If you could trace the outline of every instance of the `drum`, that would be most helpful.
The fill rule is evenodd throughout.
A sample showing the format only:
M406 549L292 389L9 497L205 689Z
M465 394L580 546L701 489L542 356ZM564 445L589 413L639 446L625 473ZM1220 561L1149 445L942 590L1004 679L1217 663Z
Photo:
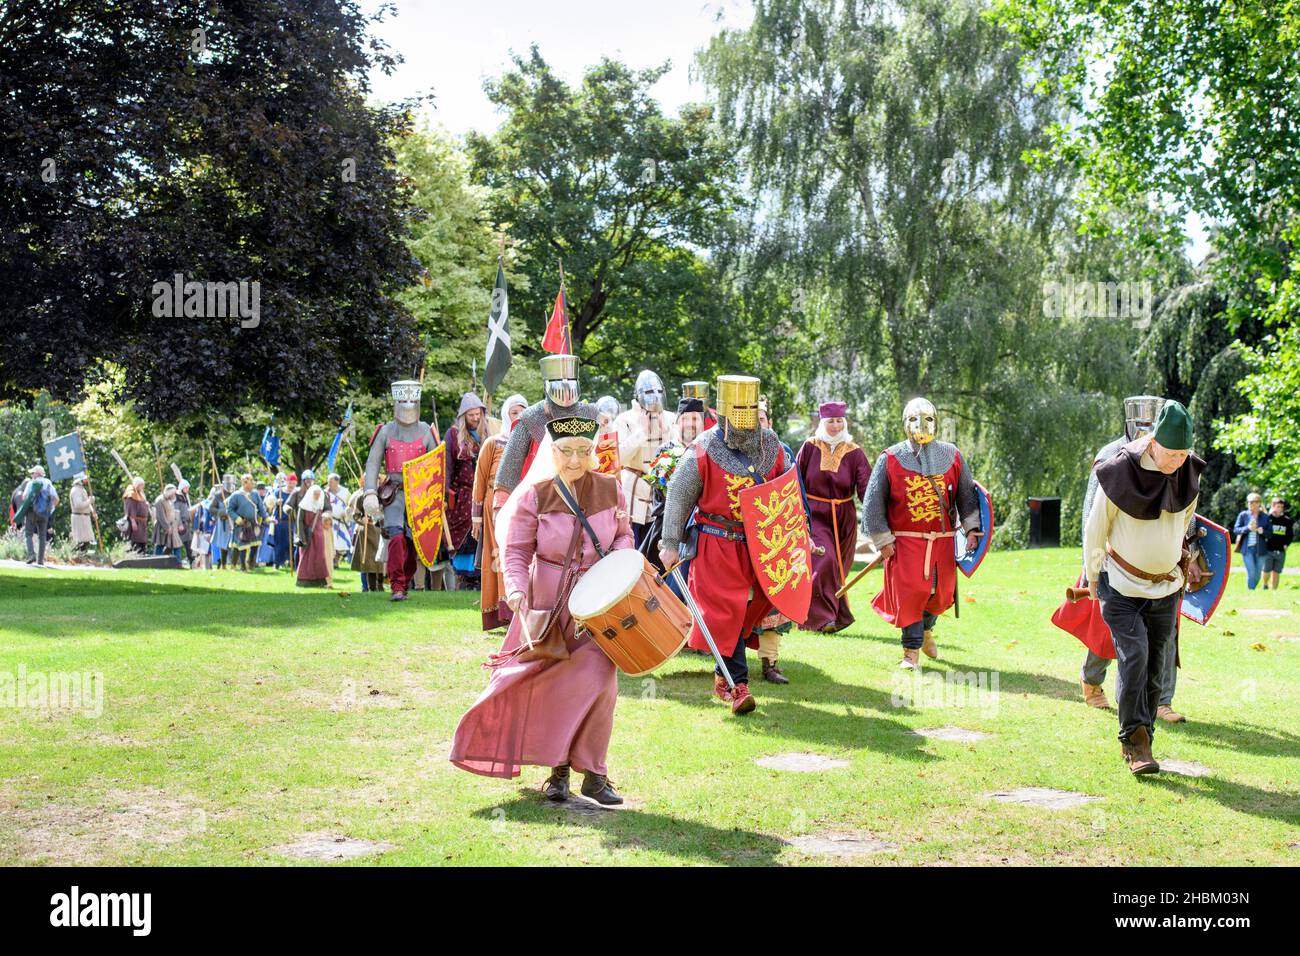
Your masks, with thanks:
M595 642L619 669L630 676L638 676L654 670L675 655L686 642L693 622L689 610L665 585L656 580L654 567L637 550L628 548L612 552L590 568L573 588L568 603L569 612L577 624L586 628Z

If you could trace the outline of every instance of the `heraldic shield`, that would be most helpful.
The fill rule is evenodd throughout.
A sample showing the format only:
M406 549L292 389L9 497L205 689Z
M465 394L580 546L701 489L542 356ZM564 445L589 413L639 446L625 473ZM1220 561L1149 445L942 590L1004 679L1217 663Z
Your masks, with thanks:
M423 456L403 462L402 470L407 518L417 555L426 568L436 563L443 533L445 492L445 443L441 443Z
M990 497L982 485L975 481L974 486L979 500L980 529L983 533L979 538L975 549L968 552L965 547L965 535L960 533L955 536L956 563L965 576L971 578L989 550L994 528L994 516Z
M787 472L770 481L745 488L738 493L748 550L758 584L777 611L799 624L807 620L812 594L811 541L796 468L792 466Z
M1231 549L1229 532L1223 527L1197 513L1192 540L1188 544L1188 550L1203 572L1202 582L1196 589L1185 591L1180 610L1183 616L1199 624L1205 625L1213 614L1227 586L1231 564Z
M1196 590L1184 591L1180 607L1181 616L1204 626L1213 614L1226 588L1231 565L1230 537L1226 529L1198 514L1195 518L1194 537L1189 544L1189 550L1204 575ZM1096 655L1108 659L1116 658L1112 634L1102 618L1099 602L1081 595L1076 601L1068 599L1058 607L1051 619L1053 624L1076 637ZM1079 589L1084 581L1081 573L1074 586Z

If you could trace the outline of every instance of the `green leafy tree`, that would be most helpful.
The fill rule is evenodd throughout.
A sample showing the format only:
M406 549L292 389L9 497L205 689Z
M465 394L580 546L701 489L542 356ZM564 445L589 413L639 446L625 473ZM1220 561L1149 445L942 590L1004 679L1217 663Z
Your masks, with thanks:
M656 364L669 382L706 373L719 352L710 344L738 341L728 330L714 272L696 251L712 247L738 200L734 160L705 106L686 106L677 117L665 117L649 91L669 66L637 71L608 58L589 68L577 88L562 81L533 46L528 56L515 56L513 68L484 85L490 100L505 114L501 127L491 135L470 134L467 143L474 181L491 189L488 205L492 219L506 228L516 251L515 269L527 276L527 284L512 299L512 311L527 324L530 342L520 342L517 355L538 343L560 282L558 261L564 264L574 347L584 359L584 390L593 393L620 384L645 363Z
M427 127L401 139L396 147L398 168L410 184L413 204L423 215L413 226L407 245L422 267L421 281L400 292L398 299L412 314L425 347L425 388L443 430L451 424L462 394L471 387L473 362L478 364L480 387L485 360L487 319L501 245L489 211L489 189L471 183L467 159L448 133ZM505 256L512 344L516 352L527 338L526 325L519 312L520 302L527 298L529 276L515 267L516 250L506 241ZM540 398L540 374L534 362L514 360L498 394L493 397L493 415L499 412L499 401L517 390L533 401ZM418 376L420 370L414 367L408 374Z

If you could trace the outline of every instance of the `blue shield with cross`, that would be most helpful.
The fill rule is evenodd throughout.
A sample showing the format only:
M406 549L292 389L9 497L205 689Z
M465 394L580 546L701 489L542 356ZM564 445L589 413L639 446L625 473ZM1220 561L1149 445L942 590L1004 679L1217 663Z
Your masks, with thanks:
M74 432L54 439L44 445L48 469L48 477L55 481L73 478L78 474L86 471L85 457L81 441L78 434Z

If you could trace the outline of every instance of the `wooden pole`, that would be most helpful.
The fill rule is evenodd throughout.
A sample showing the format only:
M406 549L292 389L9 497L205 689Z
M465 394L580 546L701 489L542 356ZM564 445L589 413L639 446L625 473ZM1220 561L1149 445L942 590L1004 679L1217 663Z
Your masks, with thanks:
M96 539L101 552L106 552L102 538L100 527L98 520L97 509L93 501L94 494L89 474L87 469L85 481L87 490L92 499L91 508L92 523L95 529ZM77 436L83 450L84 455L85 444L80 435L79 429L75 429L74 432Z
M561 279L561 299L564 309L565 339L570 353L575 355L572 341L571 326L569 318L570 312L567 297L567 291L565 283L565 275L563 267L562 259L558 259Z

